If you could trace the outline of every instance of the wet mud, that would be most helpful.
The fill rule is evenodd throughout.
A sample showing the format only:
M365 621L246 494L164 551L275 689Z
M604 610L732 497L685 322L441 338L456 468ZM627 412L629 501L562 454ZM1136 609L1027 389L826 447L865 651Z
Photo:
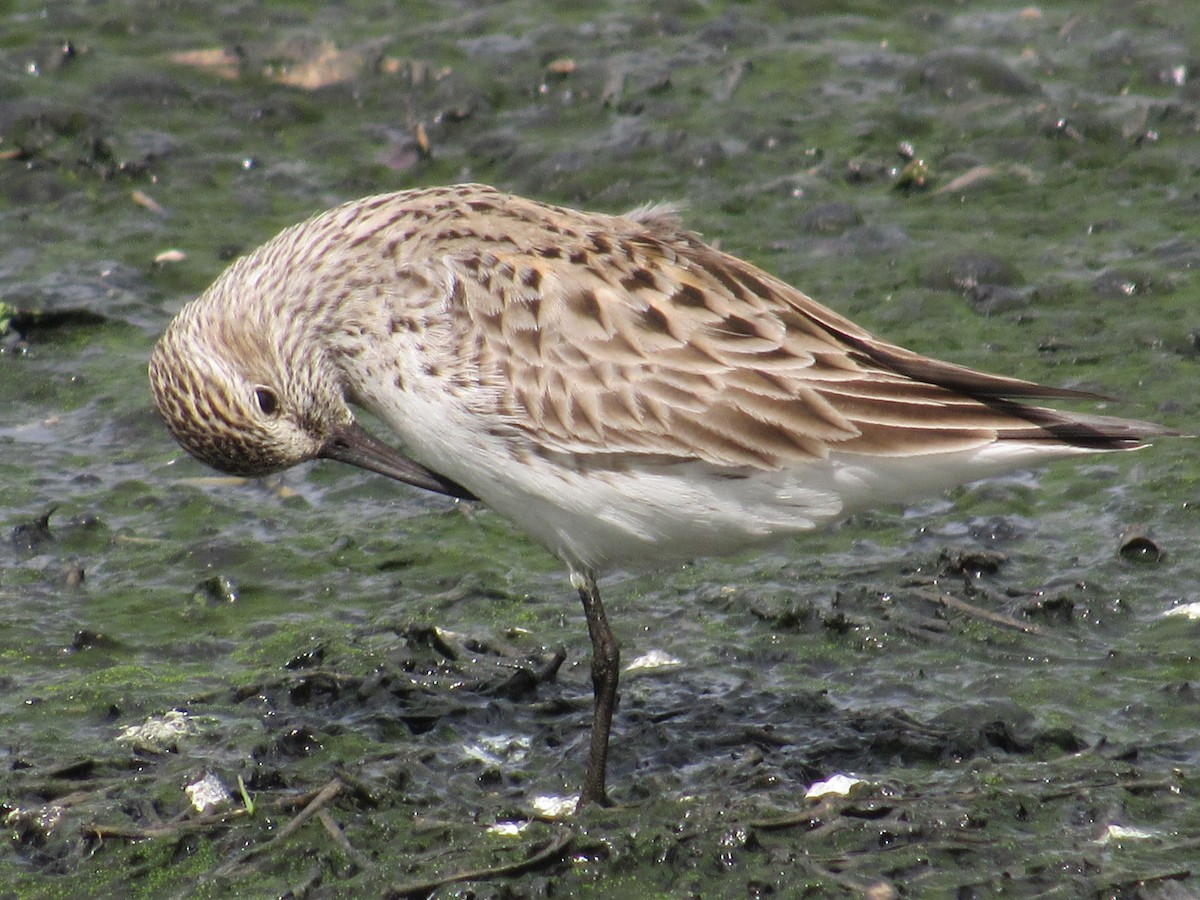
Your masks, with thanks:
M402 896L439 897L1027 896L1184 897L1200 891L1200 664L1196 663L1200 469L1193 440L974 485L902 510L885 508L767 554L605 581L604 592L626 662L609 774L616 807L566 814L583 770L591 702L584 620L560 566L483 508L404 491L325 464L258 483L220 477L182 456L153 416L144 371L149 348L170 317L238 255L313 212L355 195L470 179L555 202L619 212L653 200L681 203L685 223L893 341L958 363L1120 398L1098 409L1195 431L1200 354L1198 25L1185 2L953 6L862 3L710 4L226 4L217 22L206 5L137 2L0 4L0 727L0 895L13 897ZM838 775L853 779L847 793L805 794Z

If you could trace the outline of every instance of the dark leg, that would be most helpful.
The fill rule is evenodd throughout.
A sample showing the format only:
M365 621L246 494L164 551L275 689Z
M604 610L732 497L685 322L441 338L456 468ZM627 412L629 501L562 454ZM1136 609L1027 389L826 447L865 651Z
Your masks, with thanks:
M583 605L593 649L591 670L594 693L594 709L588 762L577 810L592 802L606 807L609 803L606 791L606 772L610 724L616 701L619 675L619 648L606 620L594 573L586 571L571 573L572 584L578 589Z

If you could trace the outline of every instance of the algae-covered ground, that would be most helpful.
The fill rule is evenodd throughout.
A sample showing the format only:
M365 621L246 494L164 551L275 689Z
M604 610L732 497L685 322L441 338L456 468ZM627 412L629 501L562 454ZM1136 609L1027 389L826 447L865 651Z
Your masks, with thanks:
M475 179L552 202L616 212L656 200L679 204L686 224L896 343L959 363L1119 398L1078 407L1195 431L1200 400L1200 19L1186 0L1016 3L435 2L230 3L0 1L0 694L0 897L504 897L1029 896L1180 897L1200 894L1200 621L1186 614L1200 598L1200 461L1187 438L971 486L905 509L884 508L767 553L603 582L626 662L609 779L617 807L562 814L581 777L590 709L587 628L561 566L494 515L324 462L256 483L220 477L184 456L155 419L144 371L149 348L173 314L236 257L286 226L339 201L391 189ZM848 795L807 799L808 786L839 774L861 779Z

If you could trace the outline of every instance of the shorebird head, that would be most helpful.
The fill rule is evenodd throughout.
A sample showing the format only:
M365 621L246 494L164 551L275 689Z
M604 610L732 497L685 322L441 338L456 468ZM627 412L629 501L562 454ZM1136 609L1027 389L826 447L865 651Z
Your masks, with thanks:
M341 430L353 425L353 416L345 400L335 371L322 363L319 353L287 354L288 336L278 333L251 310L236 311L206 294L189 306L172 322L152 352L149 370L154 401L169 431L192 456L220 471L241 476L263 476L320 456Z
M303 316L288 316L253 290L263 279L243 278L246 271L239 263L174 319L152 352L149 373L155 404L170 433L192 456L220 471L246 477L266 476L312 459L333 459L428 490L473 500L472 492L426 468L371 435L357 423L347 401L343 374L317 334L307 328Z

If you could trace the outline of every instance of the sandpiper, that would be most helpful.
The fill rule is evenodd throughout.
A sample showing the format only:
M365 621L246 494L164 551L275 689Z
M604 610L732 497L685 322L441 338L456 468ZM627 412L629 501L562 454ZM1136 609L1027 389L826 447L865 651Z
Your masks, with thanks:
M557 207L469 184L379 195L344 204L288 229L232 266L172 322L152 353L150 375L156 404L172 435L195 457L224 472L258 477L318 458L338 460L454 498L478 499L522 528L566 564L583 603L593 649L594 712L589 756L579 804L606 803L607 746L617 687L619 651L605 618L596 580L598 573L736 552L815 528L879 503L901 502L972 480L1066 456L1138 448L1151 436L1173 433L1154 424L1022 404L1028 398L1098 399L1096 395L972 371L887 344L768 273L702 242L662 206L611 216ZM390 426L403 454L356 424L354 406L368 410Z

